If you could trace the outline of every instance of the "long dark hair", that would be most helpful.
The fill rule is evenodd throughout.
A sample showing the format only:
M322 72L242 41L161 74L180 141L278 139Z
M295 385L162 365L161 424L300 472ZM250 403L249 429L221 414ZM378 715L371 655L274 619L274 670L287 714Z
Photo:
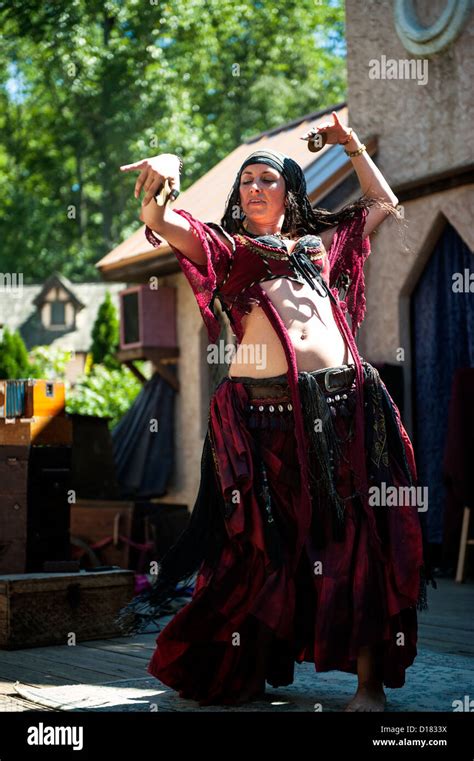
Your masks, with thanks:
M346 205L337 212L331 212L321 208L313 208L306 193L296 193L291 189L286 192L286 209L282 232L298 237L307 234L319 234L329 228L333 227L346 220L353 219L361 208L368 208L374 205L378 205L385 208L387 212L394 213L394 207L385 202L363 196L356 200ZM225 210L221 220L222 227L230 234L245 233L242 223L244 218L240 204L240 175L238 175L228 197Z

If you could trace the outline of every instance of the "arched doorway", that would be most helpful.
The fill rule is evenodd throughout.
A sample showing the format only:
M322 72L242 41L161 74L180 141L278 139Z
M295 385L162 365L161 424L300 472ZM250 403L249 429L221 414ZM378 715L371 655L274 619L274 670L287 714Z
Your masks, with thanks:
M456 277L473 271L473 257L468 247L453 227L447 222L411 295L410 308L412 367L413 440L415 449L420 485L428 486L429 507L426 517L428 540L431 544L441 545L443 538L443 524L446 496L442 469L446 437L449 403L453 378L456 370L462 367L474 367L474 296L468 288L458 292L454 285Z

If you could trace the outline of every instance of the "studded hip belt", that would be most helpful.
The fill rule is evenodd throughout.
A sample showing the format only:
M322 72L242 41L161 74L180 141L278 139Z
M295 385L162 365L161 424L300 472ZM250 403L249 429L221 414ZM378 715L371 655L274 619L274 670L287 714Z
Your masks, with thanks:
M262 398L270 396L275 399L282 398L291 398L291 395L286 374L266 378L256 378L243 376L229 377L231 381L243 383L247 389L251 399ZM312 371L308 373L314 377L322 389L327 392L335 392L341 389L347 389L351 387L355 378L355 365L342 365L340 366ZM300 379L305 373L301 372L298 375Z
M290 396L260 396L256 397L251 397L247 406L246 411L249 417L249 428L267 428L281 430L290 430L294 428L293 407Z
M292 412L293 408L291 394L286 374L266 378L256 378L240 376L228 378L232 381L244 383L249 396L249 403L246 409L250 415L250 427L266 427L286 430L292 426L293 417ZM331 407L335 404L345 403L348 398L348 393L337 393L350 391L355 378L355 367L351 365L343 365L337 367L325 368L311 372L326 395L327 401ZM299 378L303 376L303 373L299 373Z

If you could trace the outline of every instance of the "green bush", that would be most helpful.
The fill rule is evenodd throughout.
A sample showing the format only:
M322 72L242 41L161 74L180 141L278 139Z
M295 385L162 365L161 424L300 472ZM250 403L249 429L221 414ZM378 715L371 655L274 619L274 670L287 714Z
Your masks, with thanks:
M0 342L0 378L5 379L26 379L33 376L33 368L29 361L27 349L21 336L17 330L13 334L6 326L3 331L3 336Z
M102 364L112 369L119 369L120 363L115 359L114 354L118 350L119 342L119 322L116 309L111 299L110 293L107 290L105 298L98 311L97 316L92 331L92 344L90 349L93 364Z
M100 364L93 366L89 374L80 377L68 396L66 403L66 412L101 417L110 417L109 428L113 428L128 410L142 388L142 384L135 377L127 367L123 366L118 369L112 369Z
M65 372L66 366L71 358L71 351L60 347L47 345L34 346L30 353L30 358L32 365L32 370L31 377L49 380L54 380L65 381ZM66 387L70 386L66 380Z

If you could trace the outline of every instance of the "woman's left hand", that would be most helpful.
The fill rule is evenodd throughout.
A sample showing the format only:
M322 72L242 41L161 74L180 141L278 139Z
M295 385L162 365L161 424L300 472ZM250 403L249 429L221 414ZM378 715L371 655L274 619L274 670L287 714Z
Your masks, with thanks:
M332 123L328 122L324 122L323 124L314 127L303 135L302 134L301 139L308 139L322 133L326 135L326 142L329 144L337 144L343 142L347 137L349 133L349 128L341 124L335 111L332 112L333 121Z

